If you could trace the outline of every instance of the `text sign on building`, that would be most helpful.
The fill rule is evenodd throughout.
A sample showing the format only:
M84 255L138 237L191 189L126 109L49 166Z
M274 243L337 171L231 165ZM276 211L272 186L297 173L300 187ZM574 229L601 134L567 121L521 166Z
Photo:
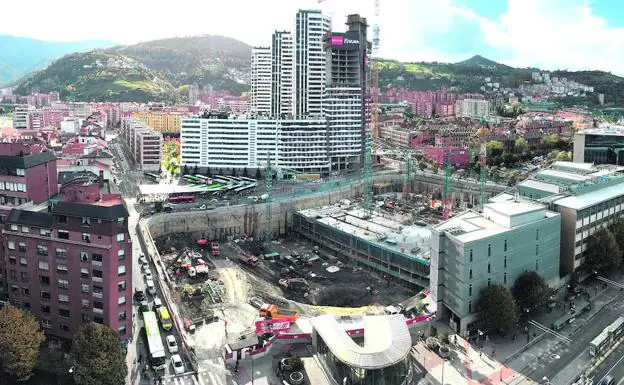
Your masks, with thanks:
M340 34L332 34L330 37L330 45L336 48L350 50L358 50L360 47L360 41L358 35Z
M271 333L281 331L285 331L290 329L290 321L275 320L271 319L267 319L263 320L256 321L256 334L260 334Z

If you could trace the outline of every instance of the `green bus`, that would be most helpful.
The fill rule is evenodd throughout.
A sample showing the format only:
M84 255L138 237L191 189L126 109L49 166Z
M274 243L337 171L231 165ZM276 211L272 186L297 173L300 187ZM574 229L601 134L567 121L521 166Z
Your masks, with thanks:
M143 312L144 330L144 334L150 362L150 366L156 371L162 370L166 369L166 355L164 345L160 334L157 317L155 313L151 311Z
M281 255L277 252L270 252L268 253L267 253L262 256L264 260L275 260L279 258L280 256Z

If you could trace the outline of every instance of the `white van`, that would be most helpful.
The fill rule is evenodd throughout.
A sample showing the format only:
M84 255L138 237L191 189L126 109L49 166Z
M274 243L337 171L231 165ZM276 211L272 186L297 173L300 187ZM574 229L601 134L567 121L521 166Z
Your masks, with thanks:
M148 280L146 283L146 291L151 295L155 295L156 293L155 285L154 284L153 280Z

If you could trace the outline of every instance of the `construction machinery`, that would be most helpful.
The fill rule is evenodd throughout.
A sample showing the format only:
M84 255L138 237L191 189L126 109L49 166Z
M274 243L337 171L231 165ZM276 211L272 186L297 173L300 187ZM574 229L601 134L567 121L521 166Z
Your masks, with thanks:
M309 284L305 278L283 278L278 281L279 285L288 290L299 292L307 292L309 289Z
M220 256L220 247L218 242L212 242L211 245L211 253L213 257L217 257Z
M283 309L274 304L263 304L259 311L260 317L267 319L271 319L282 320L292 322L296 322L300 314L301 313L297 310Z

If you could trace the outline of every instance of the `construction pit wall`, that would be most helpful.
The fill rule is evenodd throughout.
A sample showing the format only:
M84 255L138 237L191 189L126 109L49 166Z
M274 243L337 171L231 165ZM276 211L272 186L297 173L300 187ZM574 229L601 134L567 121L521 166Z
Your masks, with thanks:
M224 240L244 234L261 238L267 235L268 218L268 203L258 203L253 205L230 206L208 211L199 211L164 213L153 215L147 219L147 224L152 237L156 238L171 234L188 232L205 236L209 239ZM293 213L301 210L331 205L339 202L343 199L351 199L362 196L363 188L363 181L348 183L338 189L324 191L304 196L293 197L288 200L282 200L278 197L271 203L272 221L272 237L278 237L289 233L292 229L292 221ZM467 183L453 181L452 201L461 208L466 203L476 204L479 200L478 184L473 186ZM414 193L433 194L440 194L442 187L437 185L434 180L432 184L414 181L410 187ZM390 175L375 176L375 186L381 186L385 184L396 184L404 179L403 175L396 174ZM489 186L488 196L502 192L504 188L497 186Z

